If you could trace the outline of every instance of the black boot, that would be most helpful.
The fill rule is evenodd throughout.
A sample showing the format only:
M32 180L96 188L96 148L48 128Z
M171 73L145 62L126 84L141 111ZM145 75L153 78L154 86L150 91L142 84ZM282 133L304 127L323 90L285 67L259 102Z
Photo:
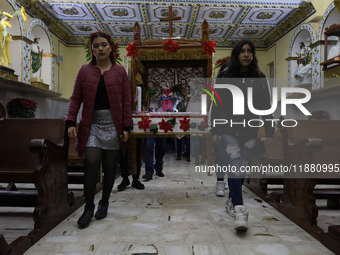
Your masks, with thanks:
M78 223L79 228L84 228L88 227L89 224L93 216L94 210L95 205L87 206L86 204L84 211L82 215L78 220L77 225Z
M107 215L107 213L109 204L107 201L106 203L101 200L99 202L97 211L95 215L95 218L99 220L100 219L104 219Z
M132 182L131 187L133 187L140 190L144 189L146 187L139 181L141 180L137 179L134 178Z
M130 185L130 182L128 178L126 177L125 179L124 177L121 183L121 184L118 185L117 188L119 191L123 191L127 188L126 187Z

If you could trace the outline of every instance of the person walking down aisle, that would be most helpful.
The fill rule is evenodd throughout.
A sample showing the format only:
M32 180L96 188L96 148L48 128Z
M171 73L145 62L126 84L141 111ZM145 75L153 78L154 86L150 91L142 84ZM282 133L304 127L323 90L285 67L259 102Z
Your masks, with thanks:
M233 115L233 95L229 89L216 89L224 105L212 106L210 121L212 122L216 119L224 119L233 124L223 125L214 125L210 122L213 142L214 142L215 164L220 166L233 167L237 172L228 172L229 198L226 205L228 213L235 218L234 226L235 230L248 230L248 212L243 204L242 187L244 179L244 174L238 170L249 163L260 125L264 123L266 135L265 144L269 144L272 140L275 129L270 121L261 121L258 116L250 111L246 102L248 100L244 100L244 115ZM217 78L216 84L231 84L235 86L243 92L244 98L248 98L248 88L252 88L253 107L258 110L271 110L270 91L265 75L259 69L254 46L252 42L248 40L241 40L233 47L230 64L227 70L219 74ZM268 119L274 119L274 116L272 115L261 116L263 120ZM249 120L253 120L250 125L243 125L243 123L248 123ZM240 107L240 104L234 107Z
M125 153L121 153L119 161L121 173L121 177L123 178L122 182L117 186L118 191L123 191L127 188L126 187L130 185L130 181L128 177L131 173L131 145L132 144L128 143L128 148L126 152ZM141 157L142 151L141 152L142 146L142 138L137 138L136 140L136 144L137 152L136 150L137 167L137 171L136 175L132 175L133 180L131 186L137 189L144 189L145 187L139 180L140 176L142 161Z
M156 175L160 177L164 177L164 173L162 172L163 168L163 159L165 154L167 138L156 138L152 137L147 139L147 157L145 165L145 175L142 176L142 179L147 180L145 181L151 180L154 173L154 169L156 171ZM154 166L154 155L156 161Z
M84 191L86 202L85 209L77 223L80 228L84 228L88 226L93 216L95 207L94 200L96 184L98 177L98 171L101 164L104 173L103 184L102 198L99 203L95 216L96 219L102 219L106 217L109 204L109 199L114 183L120 149L126 151L126 145L132 125L131 108L130 104L131 100L131 87L124 67L116 64L112 49L111 37L107 34L99 31L90 35L90 49L92 56L90 63L82 66L78 72L75 82L73 92L71 97L66 120L69 126L68 130L69 138L78 139L76 149L80 157L84 159L85 170L84 187ZM79 109L83 102L83 109L78 131L78 133L75 126Z

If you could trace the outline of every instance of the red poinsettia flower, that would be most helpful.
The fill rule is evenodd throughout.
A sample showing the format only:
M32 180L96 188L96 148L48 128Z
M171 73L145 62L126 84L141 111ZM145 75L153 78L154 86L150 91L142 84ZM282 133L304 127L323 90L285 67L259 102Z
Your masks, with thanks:
M179 48L179 46L177 42L178 41L174 41L170 39L167 41L162 43L165 45L164 50L168 50L170 54L172 52L177 52L177 48Z
M204 44L205 45L200 46L203 48L203 53L201 54L205 54L207 53L211 56L213 52L217 52L214 49L214 48L217 44L212 40L210 41L206 40Z
M139 47L137 47L135 43L131 44L132 43L128 43L128 47L126 49L128 53L127 56L132 56L133 60L137 55L138 57L139 52L137 51L139 51Z
M189 130L190 128L190 123L189 125L190 119L186 119L188 118L186 117L185 116L183 120L179 120L179 121L181 125L180 124L180 129L181 129L185 132Z
M150 128L150 124L152 121L148 118L150 117L142 117L142 120L138 122L139 127L140 129L144 129L145 133L146 131L146 129Z
M173 129L172 125L169 125L171 124L167 122L163 119L161 120L163 121L158 123L160 127L160 129L164 130L165 134L166 133L169 131L173 131L172 127Z

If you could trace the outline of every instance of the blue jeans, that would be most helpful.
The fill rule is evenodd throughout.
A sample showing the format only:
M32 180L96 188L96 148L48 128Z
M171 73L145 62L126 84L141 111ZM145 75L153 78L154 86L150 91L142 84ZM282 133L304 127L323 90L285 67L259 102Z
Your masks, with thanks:
M177 157L181 157L182 151L182 142L184 139L185 147L185 157L190 157L190 138L185 137L181 139L177 139L176 137L177 143Z
M163 159L165 154L166 144L166 138L148 138L147 141L147 159L145 164L145 168L146 174L153 175L154 173L154 168L156 172L161 172L163 169ZM155 150L155 154L156 162L154 166L154 148Z
M256 138L250 137L241 136L225 135L221 135L221 142L214 145L215 163L221 166L235 166L238 170L242 166L246 166L250 160L254 146L255 146ZM243 205L242 191L242 187L244 179L244 174L236 174L228 171L229 198L231 198L234 206L239 205Z

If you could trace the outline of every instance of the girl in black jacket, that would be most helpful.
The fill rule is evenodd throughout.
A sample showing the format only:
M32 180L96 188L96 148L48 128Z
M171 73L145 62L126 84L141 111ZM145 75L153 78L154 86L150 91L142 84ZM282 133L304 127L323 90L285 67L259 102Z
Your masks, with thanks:
M260 72L257 59L255 53L255 48L252 42L248 40L243 40L236 43L232 51L231 60L227 70L223 71L218 75L216 83L234 85L242 91L244 96L244 113L240 115L233 114L241 105L233 106L234 100L240 100L226 88L216 88L216 91L220 97L222 105L212 106L210 119L210 123L214 144L215 161L217 171L228 171L229 199L226 206L227 210L230 215L235 217L235 230L247 230L248 214L245 207L243 206L242 189L245 173L242 172L249 161L257 138L258 127L264 125L266 133L265 143L268 144L272 141L273 134L275 131L273 114L260 117L252 112L248 107L248 88L252 88L253 107L258 110L267 110L271 108L270 91L265 75Z

